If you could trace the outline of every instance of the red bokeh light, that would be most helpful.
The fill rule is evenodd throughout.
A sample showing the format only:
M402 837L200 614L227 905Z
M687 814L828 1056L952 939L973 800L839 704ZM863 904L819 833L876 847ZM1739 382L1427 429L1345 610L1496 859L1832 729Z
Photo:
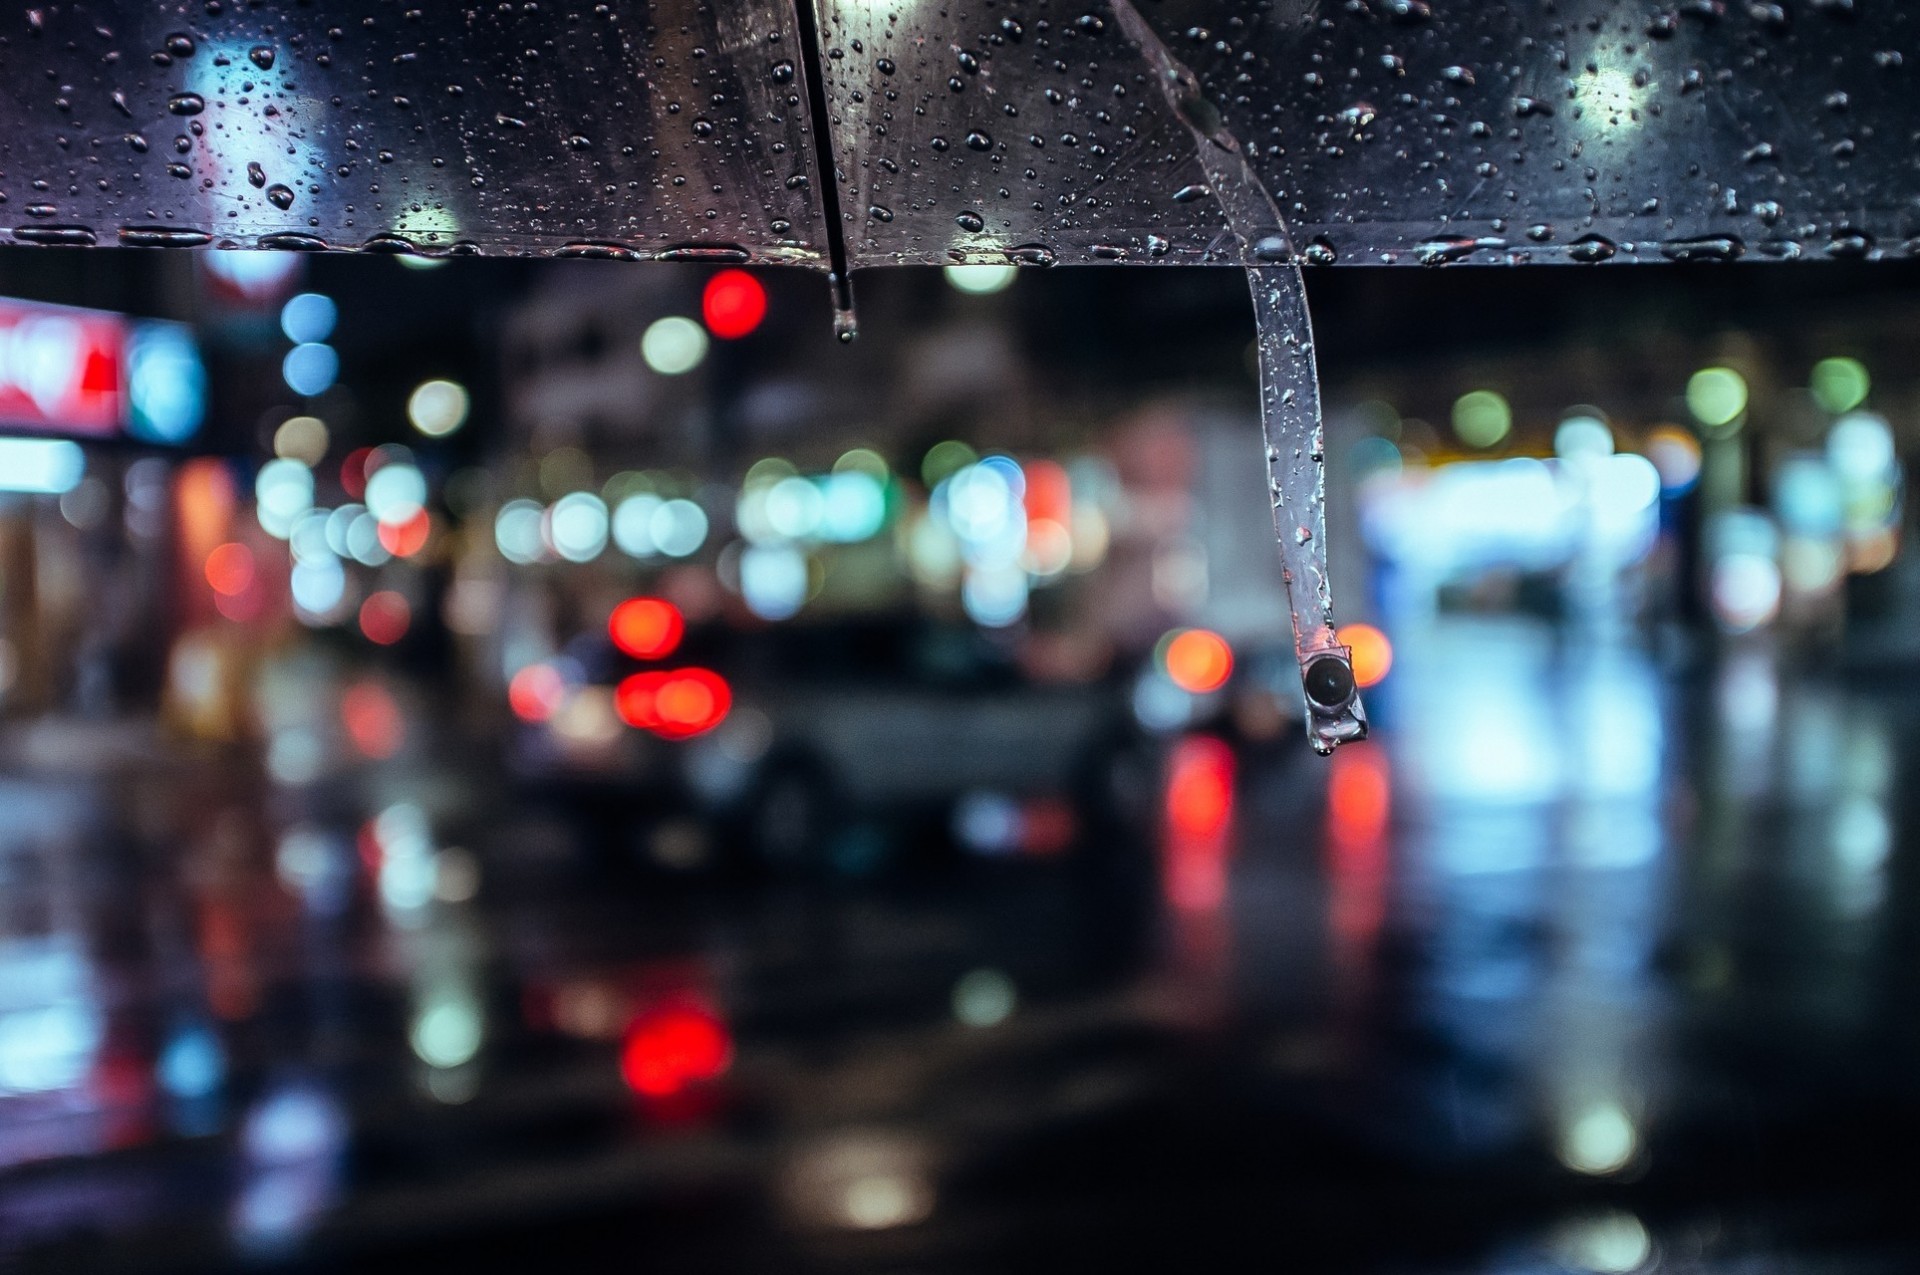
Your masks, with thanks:
M708 1008L686 1000L654 1006L637 1017L628 1028L620 1059L623 1078L631 1090L648 1098L666 1098L681 1093L690 1086L718 1079L730 1067L734 1052L732 1039L724 1022Z
M1344 847L1378 842L1386 836L1391 810L1391 786L1385 755L1375 746L1363 746L1338 751L1329 764L1328 787L1328 827L1335 843Z
M520 669L510 681L508 691L509 706L516 716L530 723L544 722L550 719L559 708L565 697L566 687L564 678L551 664L537 663Z
M1385 921L1392 805L1391 772L1387 756L1377 743L1362 742L1341 748L1329 761L1327 799L1329 923L1335 942L1335 963L1352 970L1361 968Z
M1026 488L1023 500L1029 521L1052 521L1064 527L1071 525L1072 509L1071 481L1067 472L1057 461L1037 460L1028 463L1024 468Z
M620 651L636 659L648 660L664 658L677 648L685 631L684 617L678 607L669 602L655 598L633 598L620 603L613 611L608 622L609 637Z
M359 612L359 623L362 633L371 641L380 645L393 645L405 637L411 625L411 609L405 598L397 592L387 590L373 593L363 603Z
M767 300L764 288L754 276L742 270L728 268L709 279L703 294L702 309L705 325L717 338L736 339L747 336L759 327L767 312Z
M395 524L383 523L378 524L378 538L383 547L395 557L408 558L418 553L426 544L431 531L431 517L425 509L421 509L405 522Z
M1044 856L1062 853L1069 849L1078 833L1078 821L1072 803L1061 798L1042 798L1029 803L1022 812L1021 831L1021 847L1029 854Z
M373 448L362 446L351 451L343 458L340 469L340 481L345 494L352 500L360 500L364 495L368 476L367 465L373 454Z
M687 739L715 728L724 720L731 708L731 689L721 676L707 669L693 668L669 672L651 671L635 674L622 681L615 691L615 712L630 726L651 731L667 739Z
M1193 736L1179 740L1171 757L1165 799L1166 837L1163 888L1171 904L1184 911L1212 911L1223 905L1226 895L1237 764L1230 746L1211 736Z
M364 755L375 760L389 759L397 753L404 739L405 725L398 705L390 691L376 681L362 681L349 688L343 696L340 709L342 724L356 748Z
M209 585L216 593L228 598L239 597L251 587L255 576L255 561L252 553L245 545L235 542L220 544L210 552L205 562L205 575Z
M1220 833L1230 819L1234 801L1233 786L1236 766L1230 748L1220 740L1209 737L1183 739L1175 749L1167 791L1167 813L1172 828L1180 834L1197 837L1210 837Z
M629 676L618 685L615 692L615 710L622 721L636 729L655 730L659 724L656 703L659 689L671 675L661 671L646 671Z
M1223 687L1233 672L1232 649L1221 635L1205 629L1190 629L1179 633L1167 645L1165 657L1167 676L1181 689L1193 694L1204 694Z

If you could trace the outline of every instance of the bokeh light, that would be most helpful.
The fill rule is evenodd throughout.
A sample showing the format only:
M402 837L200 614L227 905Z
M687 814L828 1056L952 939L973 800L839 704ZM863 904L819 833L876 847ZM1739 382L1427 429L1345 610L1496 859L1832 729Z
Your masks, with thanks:
M337 352L330 346L315 341L294 346L284 357L282 365L283 378L288 387L296 393L306 397L313 397L323 393L332 386L337 378L340 364Z
M1017 267L1003 264L958 264L944 267L946 280L956 290L969 295L986 295L1000 292L1011 286L1017 274Z
M729 1069L733 1056L733 1041L724 1023L710 1009L689 1001L679 1001L653 1007L639 1015L627 1030L621 1053L621 1073L630 1090L649 1098L669 1098L695 1085L719 1079Z
M1512 429L1511 408L1503 396L1491 390L1476 390L1463 395L1453 405L1452 422L1455 433L1467 445L1477 448L1491 448L1506 438Z
M417 509L411 518L397 522L379 522L377 532L380 544L392 556L402 558L412 557L424 548L431 536L432 520L426 509Z
M205 574L208 584L216 593L228 597L237 597L246 592L252 585L255 575L255 564L253 554L244 544L229 542L216 547L208 556L205 565Z
M377 681L365 680L354 684L343 693L340 710L342 725L355 748L366 757L384 761L396 755L404 741L405 723L398 705L391 692Z
M391 590L384 590L370 594L362 604L359 613L359 625L364 636L375 644L385 646L396 644L406 636L412 621L411 608L403 596Z
M470 397L464 386L457 382L445 379L431 379L417 386L409 397L407 408L408 418L416 430L429 437L438 438L452 434L465 423L470 409Z
M1227 683L1233 671L1233 658L1230 646L1219 634L1205 629L1192 628L1178 631L1165 640L1162 662L1168 678L1177 686L1191 694L1203 694L1218 690Z
M760 326L767 312L767 299L764 287L754 276L744 270L728 269L715 274L707 283L702 296L702 313L707 327L715 337L732 340L747 336Z
M1854 358L1836 357L1822 360L1813 368L1810 378L1810 389L1815 399L1823 409L1835 415L1853 410L1867 398L1871 388L1871 379L1864 365Z
M661 659L669 655L678 647L685 630L685 620L679 608L660 598L640 597L626 600L615 607L608 620L609 635L615 646L626 655L641 660Z
M294 295L282 307L279 318L282 331L287 338L297 344L324 342L333 333L338 317L337 306L331 298L323 294L309 292Z
M1746 409L1748 402L1748 388L1745 379L1736 371L1723 367L1710 367L1694 373L1688 384L1685 397L1690 412L1704 425L1710 428L1723 428L1735 422Z
M418 468L406 462L393 462L381 466L366 480L365 503L368 510L379 523L396 524L409 521L422 511L428 494L426 480Z
M320 418L309 415L295 415L284 422L276 429L273 439L273 447L277 457L299 462L310 467L317 466L325 457L330 445L330 434L327 426Z
M642 356L649 367L658 374L671 376L684 374L699 366L706 356L709 340L706 330L688 317L670 316L656 321L645 330L641 343Z
M520 720L535 723L548 721L563 703L567 688L562 674L550 663L542 662L529 665L518 671L509 682L508 693L509 707Z
M1386 677L1392 666L1393 658L1392 644L1384 632L1370 624L1354 623L1340 627L1337 631L1337 641L1351 649L1352 666L1356 683L1363 689L1377 685Z
M605 550L609 535L609 516L605 504L598 496L588 492L572 492L558 500L548 514L548 538L553 549L562 559L577 563L591 562Z

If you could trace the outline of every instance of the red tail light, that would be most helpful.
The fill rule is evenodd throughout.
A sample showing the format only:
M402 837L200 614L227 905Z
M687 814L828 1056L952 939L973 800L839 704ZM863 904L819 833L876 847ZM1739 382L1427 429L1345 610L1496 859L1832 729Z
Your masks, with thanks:
M707 1007L687 1000L655 1006L641 1014L628 1028L621 1058L623 1079L634 1092L649 1098L670 1098L694 1085L718 1079L730 1067L734 1053L732 1038L724 1022Z
M698 667L667 672L649 671L630 676L617 687L615 699L616 713L630 726L651 731L667 739L687 739L715 728L726 718L731 706L731 690L724 678L712 671Z

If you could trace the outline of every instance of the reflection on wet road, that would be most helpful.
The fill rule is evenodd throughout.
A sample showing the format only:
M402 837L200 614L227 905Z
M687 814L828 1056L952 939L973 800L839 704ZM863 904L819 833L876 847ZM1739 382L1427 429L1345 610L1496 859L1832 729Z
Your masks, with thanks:
M1920 713L1901 695L1791 676L1762 650L1697 664L1512 622L1447 622L1399 641L1402 664L1373 700L1377 736L1326 761L1190 736L1168 747L1137 838L1105 833L1041 859L939 861L869 879L684 879L593 867L587 831L519 805L484 774L455 766L288 793L247 760L155 747L139 729L37 726L8 737L0 804L0 1258L30 1270L200 1270L272 1260L365 1266L644 1255L671 1268L1059 1269L1205 1258L1348 1271L1913 1270L1913 936L1902 786Z

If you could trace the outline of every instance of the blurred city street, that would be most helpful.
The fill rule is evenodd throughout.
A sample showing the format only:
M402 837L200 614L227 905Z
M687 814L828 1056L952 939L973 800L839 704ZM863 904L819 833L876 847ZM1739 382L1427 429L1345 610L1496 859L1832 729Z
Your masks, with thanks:
M724 257L651 262L473 256L434 243L363 253L0 247L0 1267L30 1272L355 1271L644 1264L650 1269L942 1272L1261 1267L1358 1275L1880 1274L1920 1270L1914 1209L1920 892L1911 784L1920 745L1920 573L1904 479L1920 444L1920 309L1912 260L1631 269L1348 268L1306 271L1324 420L1263 416L1259 347L1242 269L1045 270L986 260L860 274L860 340L841 342L819 277ZM1371 735L1317 756L1324 695L1364 710ZM1314 659L1333 651L1349 680L1315 690Z
M0 1268L43 1275L605 1270L983 1275L1270 1270L1303 1275L1913 1275L1920 1248L1920 561L1905 477L1920 458L1920 7L1891 0L1340 0L679 0L401 5L382 0L39 0L0 9Z
M1453 619L1408 642L1375 705L1376 738L1321 762L1300 745L1238 748L1202 732L1171 739L1136 816L1036 857L941 859L912 874L690 880L608 864L601 832L506 794L485 771L431 766L364 772L322 792L276 793L232 750L169 750L141 729L36 723L9 732L6 810L0 1232L23 1270L205 1270L272 1260L372 1268L644 1254L675 1269L1041 1269L1266 1253L1317 1271L1906 1270L1920 1252L1911 1210L1914 889L1893 851L1912 811L1900 784L1916 741L1916 700L1842 678L1785 677L1764 652L1710 660L1564 636L1535 621ZM420 888L393 885L395 858L428 863Z

